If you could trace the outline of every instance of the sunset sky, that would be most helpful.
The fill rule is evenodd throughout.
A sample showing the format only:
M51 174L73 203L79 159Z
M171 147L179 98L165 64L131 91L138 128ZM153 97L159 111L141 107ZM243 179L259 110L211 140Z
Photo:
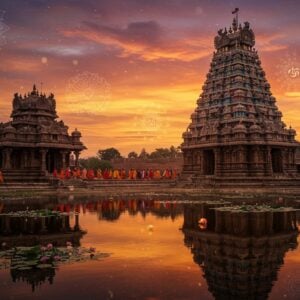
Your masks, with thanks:
M287 125L291 125L300 133L300 17L300 1L284 0L223 1L213 0L73 0L0 0L0 121L7 121L10 115L12 98L15 91L24 94L31 90L34 82L46 94L53 92L56 98L58 115L69 127L70 132L76 127L82 132L84 144L89 148L82 156L94 155L99 148L116 147L124 155L133 150L139 152L144 146L149 152L158 147L178 146L182 143L181 136L188 124L205 78L214 49L213 40L218 30L232 23L231 11L236 7L240 8L239 21L249 21L256 35L256 46L272 90Z

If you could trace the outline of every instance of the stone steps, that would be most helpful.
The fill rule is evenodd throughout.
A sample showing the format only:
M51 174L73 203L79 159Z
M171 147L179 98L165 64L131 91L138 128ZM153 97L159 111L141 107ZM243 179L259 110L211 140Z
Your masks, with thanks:
M132 186L137 187L158 187L156 186L164 187L168 187L175 184L175 180L153 180L149 181L145 180L100 180L98 181L85 181L87 185L88 188L107 187L128 187Z
M23 169L21 170L4 170L2 171L4 180L6 183L15 182L38 183L36 182L46 182L50 181L48 179L45 175L45 173L38 169Z
M8 182L0 185L0 189L1 191L10 190L53 190L54 188L50 183L44 182L37 183L29 182Z

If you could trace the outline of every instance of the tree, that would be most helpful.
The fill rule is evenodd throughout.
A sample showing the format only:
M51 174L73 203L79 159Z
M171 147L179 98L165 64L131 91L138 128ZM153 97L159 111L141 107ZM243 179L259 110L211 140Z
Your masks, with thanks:
M180 147L176 147L176 148L172 145L170 148L170 154L171 158L176 158L180 152Z
M137 158L138 156L138 155L135 151L131 151L128 155L128 158Z
M101 160L97 157L90 157L85 159L83 158L79 159L79 165L83 168L96 170L99 169L103 170L112 168L112 166L110 162L105 160Z
M109 148L102 150L98 150L97 156L98 154L99 159L103 160L110 161L117 158L121 158L121 156L120 152L116 149L112 147L113 148Z
M150 158L149 157L149 155L146 151L144 147L141 151L140 155L139 153L139 158L144 159Z
M170 150L167 148L158 148L150 154L150 158L155 159L165 158L169 158L170 156Z

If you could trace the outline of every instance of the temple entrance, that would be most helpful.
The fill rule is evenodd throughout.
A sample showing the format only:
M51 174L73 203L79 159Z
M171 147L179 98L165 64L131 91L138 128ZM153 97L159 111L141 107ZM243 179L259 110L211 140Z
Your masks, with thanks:
M11 168L14 169L23 169L24 167L23 160L24 156L23 155L23 151L21 150L13 150L10 157L11 163Z
M48 172L52 173L54 170L55 168L58 172L60 170L62 166L61 165L61 156L59 152L56 150L52 149L48 151L46 157L46 168Z
M212 150L204 150L203 153L203 174L206 175L214 175L215 173L215 158L214 151Z
M272 169L274 173L282 173L283 171L283 167L282 154L280 149L272 149L271 151Z

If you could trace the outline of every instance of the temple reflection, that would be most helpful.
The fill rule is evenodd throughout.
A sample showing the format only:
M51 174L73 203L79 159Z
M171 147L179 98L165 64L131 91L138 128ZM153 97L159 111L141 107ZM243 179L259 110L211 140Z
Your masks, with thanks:
M33 247L37 245L45 245L50 244L56 247L65 247L67 243L71 244L76 247L80 247L80 241L86 232L81 230L79 222L79 214L75 214L75 221L73 226L70 225L70 214L66 213L52 214L39 216L39 215L32 212L26 211L25 212L5 213L0 213L0 252L18 247ZM13 282L21 281L26 283L31 286L32 291L35 291L37 287L45 283L53 284L56 271L54 267L52 268L10 268L10 274ZM19 259L17 257L13 259Z
M184 205L184 222L182 230L184 235L184 243L192 252L194 260L202 269L210 291L215 299L267 299L274 283L277 279L278 270L282 266L286 252L297 247L297 237L298 233L296 209L286 209L267 211L247 211L224 208L224 204L213 204L205 203L196 205Z
M122 214L126 212L130 215L134 216L138 214L145 218L149 213L160 218L170 218L174 220L182 214L183 209L181 204L174 201L161 201L158 199L117 199L101 199L97 200L81 199L70 199L66 198L64 199L55 199L55 201L49 201L49 203L44 204L43 207L52 211L56 211L64 213L80 213L84 214L88 213L97 215L99 220L114 221L118 220ZM28 204L20 203L0 203L0 214L12 211L17 211L26 209ZM32 200L28 209L32 210L41 208L40 202Z

